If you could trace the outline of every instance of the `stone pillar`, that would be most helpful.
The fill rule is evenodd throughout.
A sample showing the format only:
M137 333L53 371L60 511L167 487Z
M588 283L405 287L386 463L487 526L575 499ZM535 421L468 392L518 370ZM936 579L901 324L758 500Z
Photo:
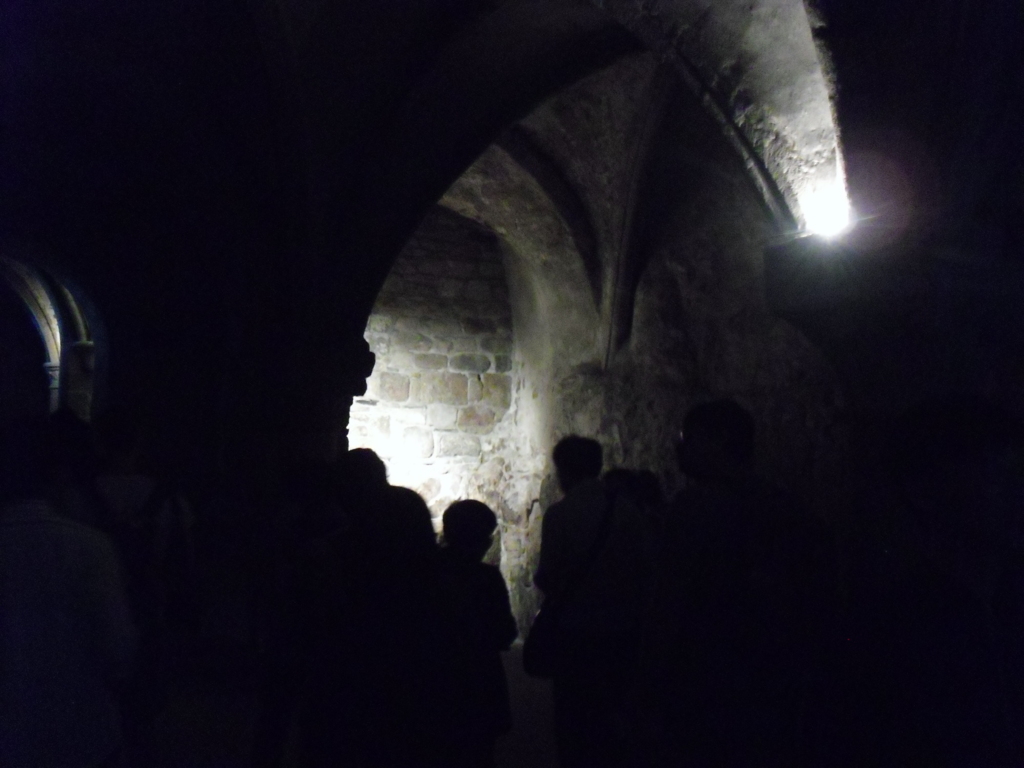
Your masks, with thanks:
M334 409L334 420L335 430L331 437L331 450L336 455L347 451L349 447L348 434L349 420L353 399L366 393L368 380L374 369L376 357L363 337L359 336L352 344L348 351L349 362L339 383L340 385Z
M88 421L91 417L94 385L95 355L95 347L93 341L79 341L71 345L66 354L62 373L63 379L62 405L66 406L82 419Z
M285 406L287 423L284 427L288 447L287 453L294 459L319 461L330 460L348 449L347 430L349 414L353 398L366 393L366 381L372 372L375 358L362 335L346 334L341 337L333 337L329 346L321 349L318 357L304 356L295 362L291 375L292 382L287 396L289 401Z
M48 362L43 365L48 378L49 394L49 408L51 413L57 411L61 404L60 397L60 372L61 368L60 363Z

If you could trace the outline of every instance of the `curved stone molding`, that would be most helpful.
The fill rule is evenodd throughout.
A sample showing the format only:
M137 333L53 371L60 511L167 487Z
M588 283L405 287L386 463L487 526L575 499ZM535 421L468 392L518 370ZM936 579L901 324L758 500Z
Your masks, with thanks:
M837 188L845 193L845 178L829 79L822 54L813 36L812 20L802 0L655 0L646 3L635 0L595 0L660 56L672 63L686 82L696 90L741 154L779 224L806 224L808 207L821 195L829 196Z

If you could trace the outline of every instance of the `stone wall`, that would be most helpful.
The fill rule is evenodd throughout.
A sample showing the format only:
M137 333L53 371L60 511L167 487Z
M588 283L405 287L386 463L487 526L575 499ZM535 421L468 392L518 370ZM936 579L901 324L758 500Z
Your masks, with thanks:
M441 203L468 218L437 212L425 223L395 267L371 320L367 338L380 357L367 397L353 409L353 445L382 446L392 468L392 481L418 489L438 513L454 497L480 498L495 508L502 520L501 562L520 627L528 626L540 598L531 581L537 565L544 510L559 496L549 457L556 440L573 433L597 438L605 448L606 465L655 470L669 495L679 484L672 445L688 407L713 398L732 397L751 410L758 425L758 464L766 477L806 498L823 518L833 518L844 491L837 420L843 402L831 369L808 341L769 311L764 298L761 251L776 232L740 160L692 95L677 86L658 99L656 62L644 54L586 79L538 108L518 126L538 149L537 156L554 163L589 215L601 285L594 291L578 231L564 214L557 186L541 180L502 146L491 146L444 195ZM498 404L484 400L488 374L503 376ZM457 456L442 455L450 440L471 449ZM468 370L462 356L478 356L479 369ZM488 347L503 339L511 356ZM483 291L483 272L496 279Z
M372 447L387 463L392 484L410 486L422 494L437 517L452 500L481 496L479 473L498 448L503 422L509 420L512 400L512 333L508 293L497 239L487 229L439 207L422 224L396 262L378 298L367 327L366 338L377 360L365 397L355 400L350 418L349 437L351 447Z
M656 470L669 492L680 482L671 445L689 406L711 399L730 396L750 409L758 425L758 467L771 479L808 500L822 517L834 517L845 481L838 467L846 451L838 422L844 403L834 372L818 350L789 324L772 315L765 301L762 252L780 234L740 159L690 92L670 79L662 90L658 62L645 52L588 77L542 104L519 125L561 169L590 212L603 268L605 291L592 334L600 342L596 351L587 347L584 331L572 331L578 354L560 354L561 369L552 376L547 391L551 440L573 431L599 439L606 449L606 464ZM541 242L546 263L581 259L570 247ZM553 321L569 316L568 301L582 302L559 285L560 303L548 311ZM529 348L529 328L516 326L516 345ZM504 211L520 182L503 196L485 195L484 200L502 199ZM530 332L552 336L551 321ZM516 247L524 236L507 226Z
M594 437L604 446L606 466L655 470L669 495L681 484L672 446L688 407L715 398L732 397L752 411L758 427L757 460L762 474L806 499L822 518L836 520L846 494L840 416L842 397L830 366L805 338L770 312L765 302L761 255L764 245L777 235L739 158L691 94L676 85L659 102L656 61L642 54L581 81L533 111L518 127L561 172L590 214L603 291L595 302L579 241L555 196L505 148L492 146L446 194L442 201L500 234L505 252L515 337L513 397L515 457L533 473L511 482L504 532L504 569L521 627L533 616L539 597L531 581L538 561L543 512L559 495L548 458L556 440L571 433Z

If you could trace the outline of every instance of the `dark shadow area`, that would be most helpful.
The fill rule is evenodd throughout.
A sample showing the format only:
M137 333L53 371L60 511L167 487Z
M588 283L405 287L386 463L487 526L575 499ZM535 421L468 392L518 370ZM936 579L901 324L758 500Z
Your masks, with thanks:
M348 0L35 1L6 3L0 37L0 335L0 766L94 768L736 768L1020 768L1024 763L1024 239L1024 13L1019 0L893 0L887 4L761 0ZM831 240L807 236L816 205L833 222L849 196L857 227Z
M49 411L49 379L44 368L47 358L45 348L30 314L17 294L4 283L0 282L0 360L0 417L5 422L19 416L34 414L42 417Z

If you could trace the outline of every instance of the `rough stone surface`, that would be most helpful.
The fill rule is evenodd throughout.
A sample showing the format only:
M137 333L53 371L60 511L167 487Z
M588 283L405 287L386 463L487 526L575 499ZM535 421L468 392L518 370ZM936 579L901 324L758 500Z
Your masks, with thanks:
M475 373L482 373L488 371L491 366L491 359L485 355L477 354L461 354L452 357L450 363L451 369L457 371L463 371Z
M434 440L433 431L425 427L406 427L402 433L402 440L404 444L408 455L424 459L430 458L434 452Z
M392 402L403 402L409 399L410 391L410 382L409 377L404 375L390 372L383 372L380 377L377 389L380 393L382 399Z
M442 354L419 354L415 356L416 367L427 370L442 370L448 367L448 358Z
M493 333L498 330L497 323L493 320L486 318L465 318L462 322L462 326L463 330L466 334L478 337L482 334Z
M544 510L559 496L548 457L556 440L572 432L597 438L605 448L606 465L654 469L670 494L679 485L670 445L688 407L714 397L733 397L751 409L758 424L758 462L769 479L807 498L815 510L830 510L843 485L837 459L843 451L834 426L841 401L831 370L805 339L767 311L760 254L773 226L741 161L696 100L681 91L669 94L654 119L650 99L659 68L650 56L637 56L581 81L541 106L519 126L545 157L553 158L588 212L595 244L589 262L580 249L580 231L545 187L499 145L487 150L442 199L443 204L497 233L504 242L473 269L453 267L453 252L483 248L487 237L472 238L468 227L445 240L437 214L429 219L394 268L401 280L387 282L374 315L392 318L369 325L366 337L378 356L377 370L410 376L410 401L390 413L387 429L392 438L414 423L402 421L400 412L418 407L433 436L432 457L409 459L416 446L396 446L388 458L395 481L422 490L436 516L455 498L475 497L495 507L501 522L501 564L520 626L528 626L540 598L533 585ZM380 403L353 407L354 433L371 445L390 442L371 415L391 407L371 380L370 395ZM416 368L416 355L444 355L448 368L431 371ZM480 284L499 272L506 275L508 288ZM629 180L642 176L645 193L632 196ZM508 302L493 299L507 289Z
M470 376L468 380L468 399L469 403L475 403L479 402L483 393L483 385L480 376Z
M378 359L368 383L368 397L352 405L349 429L350 446L376 449L388 465L391 482L413 488L426 499L437 522L446 505L460 498L477 498L494 507L503 520L510 515L505 499L521 496L506 492L508 471L523 473L510 437L515 431L512 404L512 324L503 261L495 237L474 223L439 207L426 219L394 265L367 325L366 339ZM493 553L496 563L501 556L500 546Z
M454 432L438 432L438 455L442 457L455 457L459 456L478 457L481 453L480 437Z
M800 216L800 194L820 184L832 183L843 177L829 79L824 64L826 59L816 43L805 0L718 0L714 3L682 1L647 4L624 0L610 0L602 5L613 15L647 41L663 41L654 45L663 60L684 62L687 68L695 66L702 83L711 84L716 96L707 101L721 118L731 123L756 150L792 209Z
M512 352L512 340L508 338L499 336L493 337L485 337L481 342L481 348L486 352L490 353L507 355Z
M460 410L458 418L458 427L466 432L479 433L485 433L490 431L495 426L497 413L492 409L484 406L471 405Z
M670 445L688 407L714 397L733 397L751 409L758 424L758 462L768 478L808 499L820 514L831 514L844 482L836 467L843 448L832 426L841 403L831 369L804 338L767 311L760 256L773 226L746 171L712 119L683 90L668 93L660 107L655 100L658 68L653 58L642 54L578 82L535 110L519 127L546 157L553 158L589 213L599 264L589 265L579 247L579 227L563 215L564 207L501 146L491 146L446 194L443 203L493 229L503 237L515 333L514 352L505 359L495 352L494 371L510 370L510 407L515 427L502 445L481 439L485 457L492 450L505 461L495 492L502 509L502 564L518 619L524 627L534 615L539 597L533 586L543 512L558 496L548 457L555 441L570 432L597 438L605 448L606 465L654 469L670 494L679 484ZM483 373L479 400L470 381L470 408L487 406ZM630 178L644 177L644 194L629 196ZM468 428L481 414L459 414ZM483 336L480 350L497 349Z
M432 346L430 339L421 333L402 331L395 335L391 341L399 347L405 350L413 352L426 352L430 350ZM377 350L385 353L390 350L378 346ZM372 338L368 340L373 350L373 342L376 340Z
M480 401L499 410L507 410L511 404L511 380L509 376L501 374L483 374L482 379L482 393Z
M458 407L435 403L427 406L427 420L435 429L442 430L455 429L458 415Z
M467 379L465 375L445 372L428 372L430 373L413 374L411 382L411 400L416 403L425 405L433 403L458 404L465 404L467 400Z

